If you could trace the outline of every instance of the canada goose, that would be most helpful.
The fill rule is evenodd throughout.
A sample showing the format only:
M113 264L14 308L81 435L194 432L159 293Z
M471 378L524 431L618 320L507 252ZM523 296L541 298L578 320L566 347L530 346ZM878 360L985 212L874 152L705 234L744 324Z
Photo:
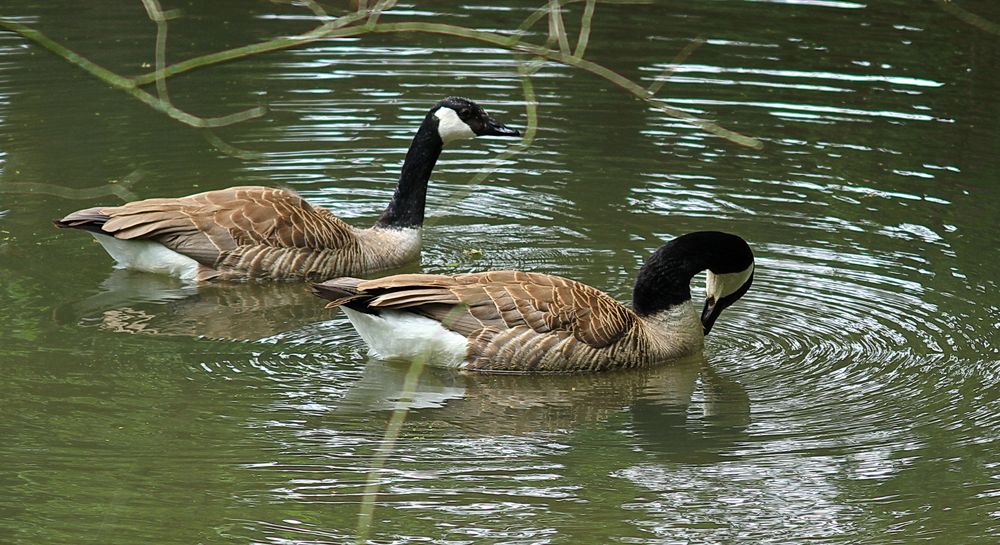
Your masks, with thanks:
M366 229L351 227L325 209L313 206L292 191L262 187L235 187L176 198L156 198L130 202L120 206L87 208L53 222L60 227L89 230L115 260L118 267L171 274L185 280L296 279L320 280L343 275L366 275L398 267L420 256L420 228L423 223L427 182L445 143L484 135L514 137L521 133L493 120L477 103L465 98L449 97L436 104L427 114L409 147L392 200L374 226Z
M627 308L599 289L561 277L518 271L500 271L455 275L402 274L374 280L339 278L312 285L316 295L331 301L327 307L341 306L374 355L387 358L427 356L431 363L470 370L498 372L571 372L647 366L696 353L721 312L746 293L752 283L754 268L753 252L742 238L728 233L705 231L679 236L656 250L639 270L633 293L633 309ZM694 275L707 269L706 300L700 317L691 299L690 282Z

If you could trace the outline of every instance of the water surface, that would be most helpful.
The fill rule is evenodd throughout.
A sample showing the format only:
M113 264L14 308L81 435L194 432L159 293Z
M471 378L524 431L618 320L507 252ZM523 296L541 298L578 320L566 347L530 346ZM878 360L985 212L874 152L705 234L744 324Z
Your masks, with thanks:
M597 5L587 57L657 91L663 103L759 139L763 149L740 147L649 107L597 77L548 62L531 79L538 106L538 132L530 150L510 156L511 141L481 139L446 150L431 181L423 257L411 270L441 273L513 268L559 274L585 281L627 302L636 269L648 253L674 235L707 228L737 232L752 243L758 262L753 289L718 321L703 356L648 371L560 377L467 376L425 368L409 393L410 365L370 359L353 329L298 285L218 285L198 289L153 275L118 271L87 235L54 230L48 221L78 208L248 184L289 187L359 226L372 222L389 199L408 141L427 108L445 95L469 95L514 127L528 124L518 57L489 45L436 34L393 34L324 40L178 76L169 80L172 101L197 115L216 116L266 103L267 116L212 133L240 154L141 105L12 33L0 32L0 403L0 543L388 543L993 543L1000 530L1000 301L997 296L1000 199L999 36L943 11L937 2L720 1L633 6ZM0 9L114 71L132 75L150 70L155 32L140 3L96 2L70 7L13 0ZM319 22L306 7L280 3L187 2L169 28L169 61L308 30ZM406 3L384 20L445 22L483 29L513 29L541 3ZM1000 10L990 2L969 0L960 7L1000 23ZM565 16L573 45L584 5L572 4ZM525 38L544 42L544 21Z

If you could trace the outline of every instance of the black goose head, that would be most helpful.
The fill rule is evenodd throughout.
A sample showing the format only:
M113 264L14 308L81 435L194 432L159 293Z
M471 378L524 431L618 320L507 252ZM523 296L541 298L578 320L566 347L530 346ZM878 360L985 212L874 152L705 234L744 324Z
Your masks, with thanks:
M715 261L709 265L706 277L706 299L701 318L705 334L707 335L722 311L744 295L752 285L754 274L754 260L752 251L743 239L732 235L727 235L736 239L720 245L719 251L715 253Z
M708 334L721 312L745 294L752 284L754 268L753 253L746 241L736 235L714 231L700 231L683 235L672 240L660 248L649 257L638 274L633 297L633 306L638 314L648 316L690 300L690 281L693 276L704 270L708 271L706 281L706 301L701 317L704 334Z
M520 137L520 132L492 119L483 108L473 101L462 97L448 97L435 105L428 114L428 119L433 119L437 125L437 131L443 143L464 139L469 139L480 136Z

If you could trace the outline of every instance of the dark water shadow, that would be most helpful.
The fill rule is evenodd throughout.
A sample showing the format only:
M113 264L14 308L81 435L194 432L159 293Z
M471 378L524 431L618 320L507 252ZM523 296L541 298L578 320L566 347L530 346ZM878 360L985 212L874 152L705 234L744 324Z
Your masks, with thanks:
M433 429L473 436L496 435L521 435L542 432L571 432L587 428L618 427L622 421L634 447L677 461L708 463L714 462L745 438L750 421L750 400L745 388L735 379L718 371L701 355L654 368L591 374L561 375L498 375L462 373L451 370L428 367L424 368L415 387L407 393L406 379L412 367L407 363L369 360L362 377L343 398L336 412L343 415L402 410L408 411L407 426L417 429Z

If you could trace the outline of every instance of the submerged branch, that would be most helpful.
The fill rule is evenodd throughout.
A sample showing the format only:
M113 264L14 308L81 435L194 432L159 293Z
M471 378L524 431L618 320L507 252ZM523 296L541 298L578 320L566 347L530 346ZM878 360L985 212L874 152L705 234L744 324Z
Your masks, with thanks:
M371 468L369 469L358 515L358 526L355 543L363 545L369 543L369 538L373 526L375 506L379 491L379 485L388 458L394 451L409 411L408 404L412 403L422 373L426 364L425 358L415 358L411 363L403 382L402 390L397 399L397 405L392 412L380 445L376 449Z
M932 0L944 11L963 21L984 31L995 34L1000 35L1000 24L995 23L981 16L971 12L957 5L952 0Z
M696 126L705 131L740 145L760 149L763 145L759 140L724 128L714 123L665 105L659 101L645 88L622 75L602 65L550 49L518 41L489 32L473 30L453 25L436 23L393 23L378 25L372 32L379 33L404 32L423 32L449 35L473 39L558 62L588 72L608 81L670 116Z
M552 40L559 45L560 52L565 55L570 53L569 42L562 15L562 7L559 0L549 0L549 35Z
M150 19L157 25L157 34L155 48L155 68L157 72L161 74L166 65L166 45L168 26L167 22L173 15L170 16L162 10L158 0L141 0L144 6ZM162 101L170 102L165 78L159 77L156 81L157 94Z
M393 8L397 4L397 0L379 0L371 10L370 14L366 22L366 27L369 28L377 24L383 12ZM359 12L362 11L359 7Z
M138 87L137 83L131 79L119 75L83 57L49 38L42 33L18 22L0 17L0 27L13 31L30 40L108 84L112 87L125 92L157 111L161 112L178 121L197 128L212 127L219 127L232 124L262 116L267 111L262 107L256 107L224 116L207 118L194 115L179 109L168 102L154 96Z
M593 16L596 8L596 0L587 0L586 7L581 19L581 29L578 38L577 45L573 54L578 59L582 58L586 50L589 40Z
M686 60L694 51L705 43L704 38L699 37L694 40L685 46L672 61L665 70L655 77L653 82L647 89L648 93L652 95L658 92L660 88L664 85L679 65L685 62Z
M55 184L36 182L6 182L0 186L0 193L21 194L46 194L69 200L85 200L92 201L98 198L111 195L116 196L124 202L135 200L139 197L129 189L139 177L140 172L136 171L120 180L112 180L105 184L98 186L83 188L72 188Z
M288 49L323 39L357 36L371 31L361 26L342 28L367 18L367 13L355 12L338 18L301 35L288 37L283 37L196 57L168 66L164 70L140 75L129 79L139 86L154 82L158 77L167 78L196 69L240 59L252 55Z
M319 3L314 0L302 0L305 5L318 17L321 18L326 19L330 17L323 7Z
M225 141L210 130L200 131L204 139L219 151L229 156L238 158L244 160L260 160L266 157L267 154L260 152L239 148Z
M324 23L301 35L278 38L197 57L168 66L158 61L154 72L130 78L120 76L91 62L24 25L0 18L0 26L19 33L115 87L127 92L143 102L175 119L195 127L216 127L262 116L265 110L260 107L217 118L201 118L180 110L166 100L166 87L162 80L188 71L257 54L291 48L322 39L377 34L417 32L445 35L488 43L499 48L555 62L588 72L609 82L667 115L740 145L758 149L762 147L761 141L724 128L712 122L668 106L655 98L654 93L663 83L655 81L648 89L609 68L582 58L589 40L596 0L549 0L545 6L527 17L513 35L504 35L494 32L477 30L451 24L418 22L378 23L381 13L396 6L396 0L380 0L373 3L359 1L357 10ZM563 5L586 1L575 51L571 50L561 12ZM549 16L548 42L544 46L522 41L522 35L545 15ZM161 98L155 97L139 88L154 81ZM156 0L143 0L152 17L159 9ZM607 3L625 4L646 3L646 0L615 0ZM315 14L317 4L309 3ZM549 46L558 43L558 51ZM687 47L681 54L691 53Z
M538 9L526 18L514 32L519 35L524 33L538 22L549 14L550 7L547 5ZM651 4L655 0L601 0L601 3L607 5L640 5ZM575 3L585 2L591 3L596 0L560 0L559 5L564 6Z

